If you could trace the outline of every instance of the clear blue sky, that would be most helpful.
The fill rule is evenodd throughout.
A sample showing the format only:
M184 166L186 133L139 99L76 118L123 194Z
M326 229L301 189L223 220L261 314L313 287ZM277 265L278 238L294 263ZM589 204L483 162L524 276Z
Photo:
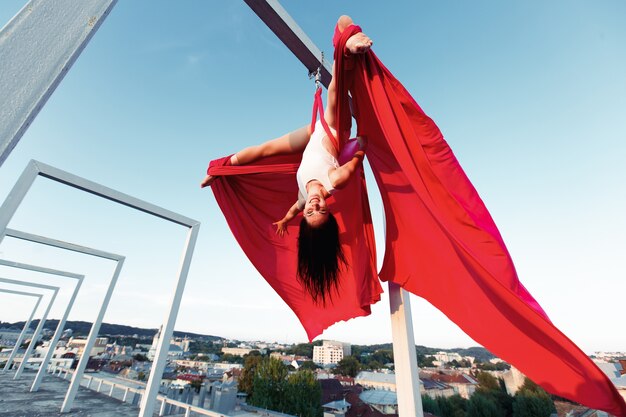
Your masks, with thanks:
M350 14L374 40L374 50L438 124L495 219L512 254L522 282L534 294L558 327L585 350L626 350L623 323L625 280L626 214L626 47L626 3L620 1L434 2L353 2L285 0L281 3L317 45L330 57L332 29L339 14ZM302 342L307 339L295 316L251 266L232 237L210 191L197 187L209 160L281 134L308 122L314 89L305 69L242 1L135 1L119 1L0 171L0 196L2 200L29 160L34 158L203 222L176 329L236 338ZM104 321L156 328L163 320L184 239L184 230L39 178L10 227L127 255L128 260ZM6 239L0 247L0 256L89 274L71 319L94 320L97 301L114 267L108 263ZM416 343L436 347L470 346L476 344L424 300L412 296ZM387 297L374 307L372 316L333 326L322 337L360 343L377 343L391 341ZM25 320L31 305L16 297L0 294L0 321ZM26 1L4 0L0 4L0 24L6 23ZM373 197L373 213L380 233L380 203ZM33 276L0 267L1 276ZM60 317L60 307L51 316Z

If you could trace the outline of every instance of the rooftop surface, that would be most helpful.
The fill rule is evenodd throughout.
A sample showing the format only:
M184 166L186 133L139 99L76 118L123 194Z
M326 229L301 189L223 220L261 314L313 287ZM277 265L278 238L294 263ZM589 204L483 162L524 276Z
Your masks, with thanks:
M61 414L60 409L66 392L69 386L69 380L64 380L55 376L45 375L39 391L33 393L29 392L30 386L35 377L35 372L25 371L18 380L13 380L13 372L9 371L5 373L0 373L0 417L49 417L53 416L82 417L137 417L139 411L138 407L130 405L91 390L81 387L76 395L72 412Z

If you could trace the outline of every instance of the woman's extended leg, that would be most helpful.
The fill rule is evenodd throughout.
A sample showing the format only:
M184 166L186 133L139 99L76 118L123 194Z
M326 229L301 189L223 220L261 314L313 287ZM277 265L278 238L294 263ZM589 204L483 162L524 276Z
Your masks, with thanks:
M302 152L308 143L310 138L310 126L307 125L277 138L268 141L262 144L248 147L232 155L230 161L231 165L245 165L266 157ZM200 184L202 188L210 186L216 177L207 175Z
M337 122L335 119L335 112L337 104L335 76L335 63L333 63L332 74L333 76L329 85L327 93L327 105L324 116L328 125L334 129L337 127ZM353 54L361 54L367 52L371 47L373 43L371 39L363 33L359 32L350 37L346 43L346 49ZM349 16L343 15L338 19L337 26L340 32L342 32L349 26L353 24L353 20ZM350 126L350 121L347 120L346 126ZM346 134L346 132L341 133Z

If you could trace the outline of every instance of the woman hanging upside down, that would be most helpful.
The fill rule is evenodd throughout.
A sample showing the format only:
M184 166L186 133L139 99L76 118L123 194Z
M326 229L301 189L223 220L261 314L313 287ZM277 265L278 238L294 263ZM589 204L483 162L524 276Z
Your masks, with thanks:
M339 229L336 219L328 209L326 199L345 186L363 160L367 143L364 138L358 138L359 147L352 158L342 165L338 163L338 150L333 144L322 125L318 120L312 132L310 126L306 126L259 145L246 148L232 155L229 161L231 165L245 165L266 157L289 154L302 153L302 159L296 175L299 191L297 200L283 218L274 223L276 227L276 233L282 237L287 231L287 224L302 211L303 217L300 223L298 242L298 278L316 302L320 301L324 304L326 299L337 285L339 269L345 261L339 240ZM349 137L351 121L349 117L340 125L348 128L337 135L336 104L337 106L336 87L333 77L328 89L327 106L323 115L332 135L343 145ZM359 54L367 52L373 43L364 33L357 33L348 40L346 48L351 54ZM337 24L340 31L352 24L352 19L347 16L341 16ZM217 177L208 174L201 183L201 187L210 186Z

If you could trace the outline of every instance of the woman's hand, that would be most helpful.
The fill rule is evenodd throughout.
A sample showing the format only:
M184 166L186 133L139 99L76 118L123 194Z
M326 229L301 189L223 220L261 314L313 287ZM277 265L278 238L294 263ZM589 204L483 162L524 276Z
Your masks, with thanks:
M276 226L276 234L282 237L286 234L288 234L287 223L284 219L274 223L272 224Z

